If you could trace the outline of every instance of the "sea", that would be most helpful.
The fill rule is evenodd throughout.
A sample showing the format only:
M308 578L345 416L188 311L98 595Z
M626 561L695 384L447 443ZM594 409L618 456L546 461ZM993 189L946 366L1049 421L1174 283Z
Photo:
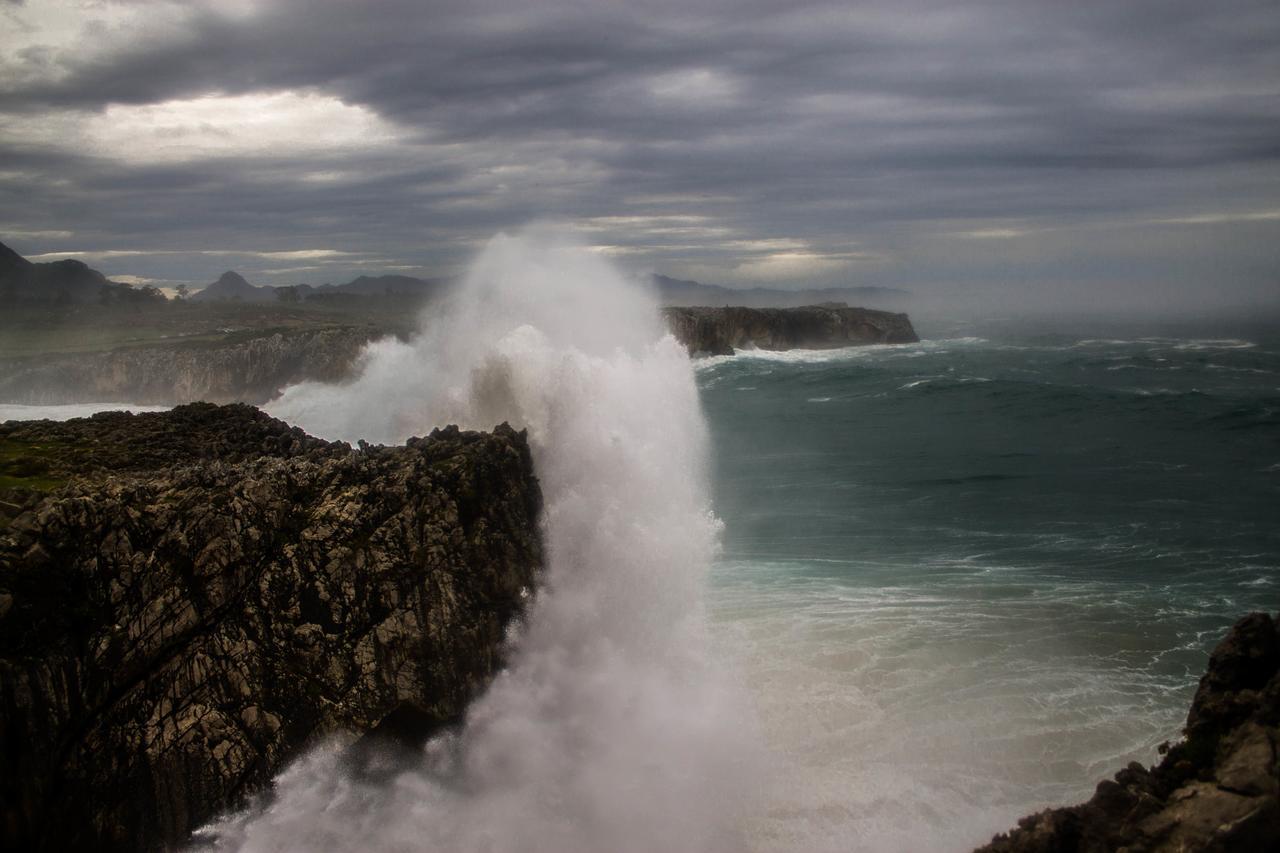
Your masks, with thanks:
M420 339L371 344L361 378L341 386L296 385L266 408L322 437L395 443L445 421L483 428L505 418L527 429L546 500L547 574L524 623L512 629L510 667L457 730L428 745L421 762L390 783L349 777L338 745L321 745L281 773L270 806L226 816L205 831L213 850L701 851L967 851L1037 809L1087 800L1097 782L1133 761L1149 765L1178 733L1210 650L1239 615L1280 606L1280 324L913 315L920 343L814 351L754 352L691 361L657 324L657 309L601 260L535 235L496 238L480 256L447 323L426 319ZM0 418L59 416L58 408L2 407Z
M921 343L824 351L748 352L699 362L697 380L712 439L714 502L724 527L710 586L711 618L758 708L785 793L754 822L757 850L967 850L1040 808L1083 801L1098 782L1131 762L1154 763L1161 743L1177 737L1210 650L1239 615L1280 606L1280 336L1275 325L1004 318L965 321L917 318Z

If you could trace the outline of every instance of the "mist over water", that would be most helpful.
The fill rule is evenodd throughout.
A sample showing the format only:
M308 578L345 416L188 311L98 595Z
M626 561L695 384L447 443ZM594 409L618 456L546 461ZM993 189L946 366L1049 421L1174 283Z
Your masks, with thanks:
M354 778L344 771L338 744L317 749L278 778L275 798L264 812L235 816L212 828L218 848L239 850L714 851L741 848L740 828L759 771L747 705L709 653L703 589L719 532L708 495L706 434L690 361L661 325L656 304L603 262L546 229L494 239L479 257L458 296L412 343L383 342L370 347L361 377L347 386L304 385L291 388L269 410L323 437L393 442L447 423L486 430L504 419L528 431L545 499L544 536L548 560L545 577L514 640L507 669L472 707L461 730L429 744L420 761L388 782Z

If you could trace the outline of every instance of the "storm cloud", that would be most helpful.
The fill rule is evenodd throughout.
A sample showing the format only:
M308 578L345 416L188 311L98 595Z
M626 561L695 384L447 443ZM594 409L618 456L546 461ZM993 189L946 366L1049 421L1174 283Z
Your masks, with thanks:
M560 219L580 229L586 241L629 267L731 285L879 284L934 291L986 288L1039 292L1264 298L1280 292L1280 19L1274 2L868 2L864 3L752 2L317 2L298 0L180 3L33 1L0 5L0 239L31 256L81 256L110 274L200 282L231 266L262 283L321 282L375 270L447 275L496 231L539 218Z

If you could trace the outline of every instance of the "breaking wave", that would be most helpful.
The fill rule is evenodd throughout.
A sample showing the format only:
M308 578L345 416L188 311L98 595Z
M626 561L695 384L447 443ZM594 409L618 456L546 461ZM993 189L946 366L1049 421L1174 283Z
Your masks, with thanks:
M759 757L747 704L710 652L703 592L719 529L708 499L706 434L692 368L682 348L666 334L653 299L602 261L548 229L532 229L515 236L498 236L483 251L451 304L426 322L420 336L410 343L384 341L369 348L360 378L342 387L309 383L291 388L269 407L272 413L328 438L398 441L446 423L486 429L503 420L527 429L545 499L543 531L548 558L545 579L509 652L510 666L472 707L460 730L432 741L408 769L378 782L346 773L337 743L315 750L280 776L270 805L224 820L207 830L218 850L628 851L737 849Z

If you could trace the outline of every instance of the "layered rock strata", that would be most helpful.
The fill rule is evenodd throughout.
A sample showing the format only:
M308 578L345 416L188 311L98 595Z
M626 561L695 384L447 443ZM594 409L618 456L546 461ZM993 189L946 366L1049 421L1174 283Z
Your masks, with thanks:
M541 497L524 435L502 425L489 434L447 428L393 449L322 442L246 406L194 405L159 414L109 414L67 423L25 422L0 425L6 514L0 517L0 850L152 850L183 843L194 828L262 786L306 745L330 733L408 732L420 738L455 720L500 665L506 630L520 612L542 562L537 523Z
M305 380L336 382L351 376L360 353L367 342L386 333L373 326L335 326L249 335L210 343L180 343L119 348L105 352L44 355L0 360L0 400L13 403L46 404L90 402L126 402L138 404L177 404L198 401L263 403L288 385Z
M1194 699L1181 742L1168 748L1161 763L1149 769L1135 762L1098 786L1094 795L1086 804L1047 810L1021 820L1017 828L994 839L980 853L1099 853L1116 850L1131 853L1185 853L1189 851L1280 851L1280 623L1263 613L1252 614L1239 621L1213 652Z
M668 307L662 312L674 336L687 346L691 355L731 355L738 349L750 348L773 350L837 348L857 345L911 343L919 340L907 315L847 306L842 303L791 308L697 307Z

